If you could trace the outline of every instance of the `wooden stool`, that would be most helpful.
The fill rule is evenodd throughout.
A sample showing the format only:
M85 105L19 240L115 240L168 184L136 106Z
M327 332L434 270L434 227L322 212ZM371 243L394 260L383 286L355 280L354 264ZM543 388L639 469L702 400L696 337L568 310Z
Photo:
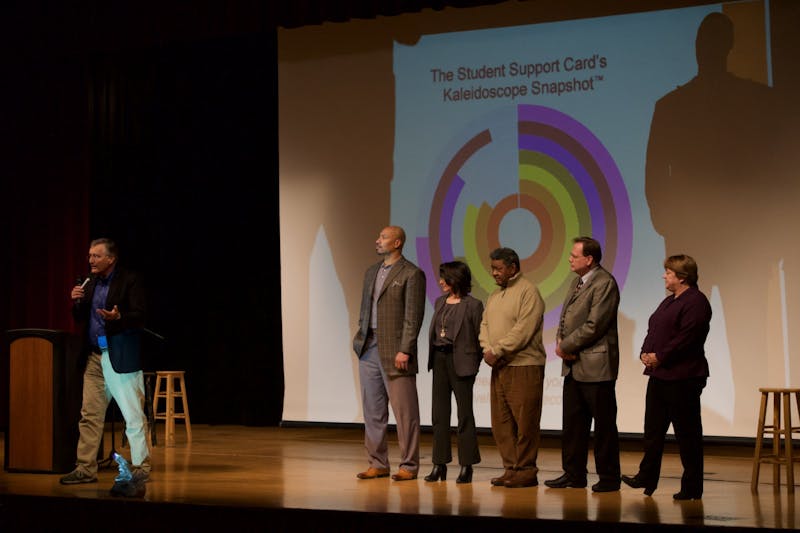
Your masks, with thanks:
M184 419L187 436L187 442L191 443L192 437L190 419L184 377L184 371L156 371L155 394L153 398L153 406L154 420L165 420L165 443L167 447L175 447L175 419ZM165 399L165 410L160 413L158 409L158 401L161 397ZM182 398L182 412L175 412L175 403L178 398ZM165 382L165 390L162 391L162 381Z
M751 492L757 492L760 467L761 463L772 464L774 490L779 490L780 484L780 465L786 466L787 474L787 488L789 493L794 493L794 463L800 462L800 456L795 456L793 452L792 434L800 432L800 426L793 426L791 410L791 395L795 394L796 407L800 416L800 388L759 388L761 395L761 401L751 484ZM769 393L773 393L773 420L771 425L765 425ZM772 453L762 453L762 442L765 434L772 435ZM785 450L781 451L780 441L783 436Z

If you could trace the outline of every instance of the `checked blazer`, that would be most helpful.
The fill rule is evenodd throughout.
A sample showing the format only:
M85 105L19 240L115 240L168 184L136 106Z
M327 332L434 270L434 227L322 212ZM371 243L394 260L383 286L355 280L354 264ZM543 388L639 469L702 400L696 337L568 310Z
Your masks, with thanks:
M387 376L392 377L412 375L418 373L418 337L423 320L425 304L426 284L425 273L402 256L391 268L381 290L377 303L377 338L378 350L383 368ZM366 350L371 317L373 290L382 261L369 267L365 273L358 329L354 337L353 346L356 355L360 358ZM394 364L397 352L407 353L410 357L407 371L397 369Z

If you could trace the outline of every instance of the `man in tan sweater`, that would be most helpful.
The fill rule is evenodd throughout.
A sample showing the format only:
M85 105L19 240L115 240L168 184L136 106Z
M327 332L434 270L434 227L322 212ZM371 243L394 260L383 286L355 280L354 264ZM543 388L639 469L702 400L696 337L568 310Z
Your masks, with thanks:
M522 276L518 254L510 248L498 248L490 254L492 274L499 288L488 297L481 324L480 339L484 361L492 367L490 397L492 430L505 470L502 476L490 480L493 485L514 488L538 485L536 463L540 441L540 423L542 407L544 368L546 357L542 339L543 319L545 304L538 288Z

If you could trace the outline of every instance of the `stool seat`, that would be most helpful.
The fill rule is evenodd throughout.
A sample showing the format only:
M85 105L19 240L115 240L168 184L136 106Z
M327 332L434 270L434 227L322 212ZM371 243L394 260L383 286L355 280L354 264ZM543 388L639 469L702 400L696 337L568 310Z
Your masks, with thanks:
M192 436L187 394L184 376L186 371L168 370L156 371L155 393L153 397L153 417L155 421L160 420L165 420L165 443L167 447L175 447L175 420L184 420L187 438L187 443L191 443ZM181 400L182 411L176 411L176 401ZM159 401L164 398L164 410L159 412Z
M791 399L794 394L796 409L800 418L800 388L763 387L759 389L761 399L751 482L751 492L757 492L761 464L773 464L773 490L780 490L780 466L786 466L787 485L788 493L794 493L794 464L800 462L800 454L795 454L793 448L792 435L800 432L800 425L793 425L792 418ZM773 394L773 401L772 424L766 424L769 394ZM765 435L772 437L772 447L771 453L763 451L763 439ZM783 437L784 445L781 449L781 438Z

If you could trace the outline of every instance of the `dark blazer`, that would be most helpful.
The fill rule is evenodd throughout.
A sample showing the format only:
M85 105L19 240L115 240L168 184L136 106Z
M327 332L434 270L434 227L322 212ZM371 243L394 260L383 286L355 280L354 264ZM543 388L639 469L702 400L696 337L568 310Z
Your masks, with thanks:
M115 371L119 373L128 373L142 370L141 349L141 334L144 327L146 312L145 290L140 275L116 266L108 291L105 308L111 311L116 304L121 314L121 320L105 321L105 329L109 344L109 357ZM72 310L73 318L83 325L84 345L81 353L83 364L91 352L94 342L89 340L89 313L94 312L91 308L92 300L97 281L94 276L85 287L85 297L79 302L74 302Z
M425 273L415 265L402 257L392 267L384 283L377 302L377 338L378 350L385 373L391 377L410 375L418 373L417 341L424 315L426 286ZM353 348L357 356L361 357L365 351L370 322L373 290L378 271L383 261L369 267L365 273L358 329L353 339ZM407 370L396 369L394 363L397 352L402 352L410 356Z
M602 267L597 267L592 275L576 294L575 291L579 278L575 279L571 286L561 312L561 321L564 325L564 335L559 346L563 352L578 356L577 361L562 361L562 376L566 376L571 369L573 378L580 382L592 382L614 380L618 377L619 354L617 316L620 299L618 286L613 276Z
M454 318L457 325L453 341L453 361L456 374L462 377L477 375L482 359L482 351L479 341L480 326L483 312L483 303L470 295L461 298L461 304L456 306ZM431 321L429 336L429 349L428 370L433 369L433 347L438 335L437 324ZM448 295L443 295L436 300L434 307L434 317L445 304Z

